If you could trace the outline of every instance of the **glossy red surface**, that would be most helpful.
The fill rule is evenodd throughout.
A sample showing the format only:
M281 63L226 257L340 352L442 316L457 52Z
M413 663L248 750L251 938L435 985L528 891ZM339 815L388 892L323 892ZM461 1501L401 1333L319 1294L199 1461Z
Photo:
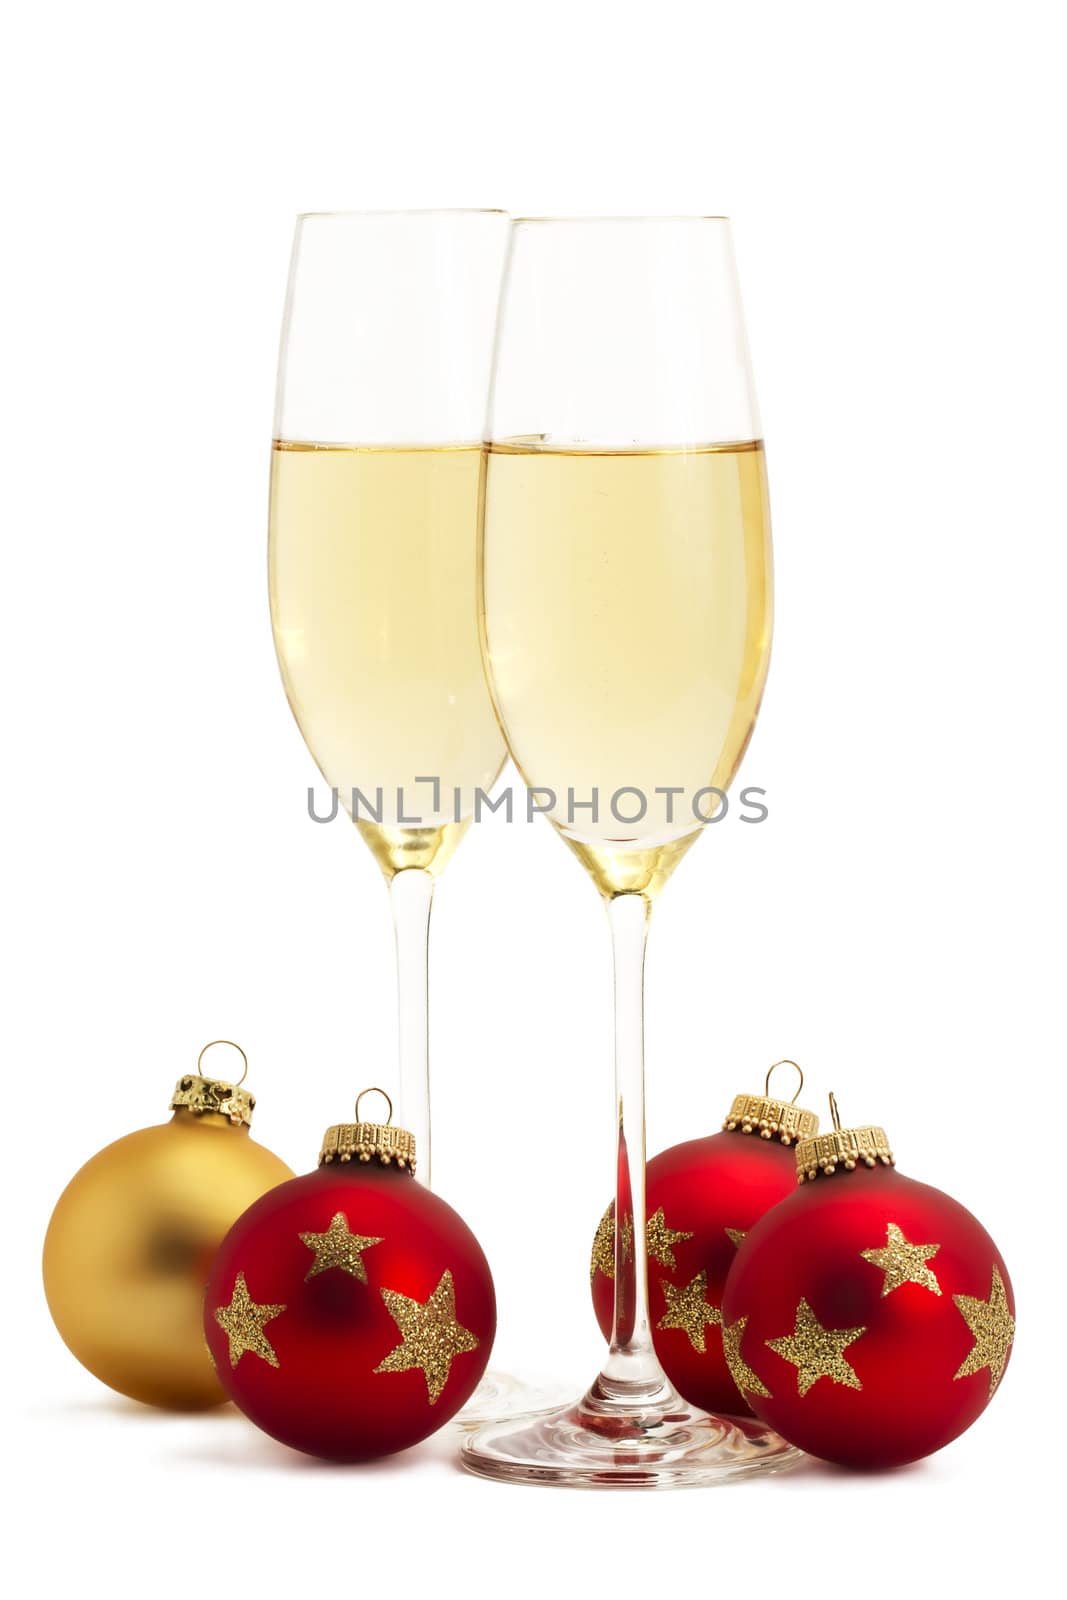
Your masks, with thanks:
M278 1186L249 1208L226 1236L216 1258L206 1294L204 1328L220 1381L236 1404L264 1431L295 1449L338 1460L358 1460L402 1450L435 1431L463 1406L486 1370L495 1332L495 1296L488 1265L475 1236L455 1211L409 1175L372 1165L330 1166ZM381 1291L388 1290L426 1306L447 1273L451 1275L456 1322L478 1341L475 1348L452 1354L445 1383L434 1401L425 1369L375 1371L405 1339ZM232 1303L239 1272L255 1306L285 1306L262 1327L277 1366L253 1350L243 1350L232 1365L230 1339L215 1314ZM317 1256L300 1234L325 1232L340 1212L352 1234L380 1240L360 1252L367 1281L336 1265L308 1276Z
M990 1236L973 1215L943 1192L881 1167L821 1176L799 1189L752 1231L738 1254L725 1288L722 1313L729 1326L746 1317L739 1354L771 1393L748 1396L755 1412L796 1446L832 1461L855 1466L889 1466L926 1456L954 1439L975 1421L990 1401L990 1368L956 1377L975 1345L975 1336L953 1298L957 1294L988 1301L995 1267L1004 1285L1008 1312L1014 1317L1014 1301L1006 1267ZM802 1297L823 1329L864 1331L842 1351L860 1388L822 1375L801 1395L798 1367L766 1343L793 1334ZM885 1248L890 1223L913 1245L938 1246L926 1263L941 1293L921 1282L905 1281L885 1294L886 1272L860 1252Z
M714 1321L704 1327L704 1352L698 1351L684 1329L657 1327L668 1307L663 1282L685 1287L703 1270L707 1275L706 1301L716 1310L720 1307L724 1283L738 1250L726 1229L745 1234L773 1207L796 1189L794 1149L737 1131L720 1133L679 1144L657 1155L647 1164L646 1207L650 1219L661 1209L668 1229L693 1235L670 1246L675 1266L649 1258L649 1297L655 1350L666 1372L684 1398L707 1411L742 1415L750 1413L732 1380L724 1357L720 1329ZM614 1287L612 1280L598 1270L592 1281L593 1304L604 1338L610 1338Z

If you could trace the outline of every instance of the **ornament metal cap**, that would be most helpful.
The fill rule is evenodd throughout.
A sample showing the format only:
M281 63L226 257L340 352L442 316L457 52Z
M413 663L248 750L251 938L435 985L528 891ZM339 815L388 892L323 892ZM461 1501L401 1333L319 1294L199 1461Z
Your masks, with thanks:
M797 1145L796 1156L797 1182L813 1181L820 1175L831 1176L840 1168L851 1172L861 1165L871 1169L878 1165L892 1166L896 1162L884 1129L872 1125L847 1129L841 1127L836 1098L831 1091L829 1101L834 1128L831 1132L803 1140Z
M360 1092L355 1105L356 1123L331 1125L324 1134L318 1160L318 1165L358 1161L365 1164L375 1159L382 1166L394 1165L401 1171L414 1175L416 1164L416 1148L414 1135L409 1131L391 1126L393 1108L391 1099L383 1089L372 1087ZM388 1116L385 1124L359 1121L359 1108L363 1097L372 1092L381 1094L388 1104Z
M250 1126L256 1098L241 1087L248 1070L247 1056L241 1046L230 1040L212 1040L203 1047L197 1059L197 1073L184 1075L176 1084L170 1103L170 1110L184 1109L196 1116L212 1113L227 1117L236 1126ZM205 1053L216 1044L227 1044L238 1051L244 1063L244 1070L237 1084L200 1075L199 1070Z
M810 1139L818 1130L818 1118L815 1113L796 1106L795 1102L803 1087L803 1072L795 1061L785 1058L774 1063L767 1071L763 1095L740 1094L735 1096L723 1126L724 1131L739 1131L744 1134L758 1133L765 1141L777 1137L780 1143L787 1146L800 1139ZM791 1102L770 1097L770 1081L773 1073L779 1066L793 1066L798 1073L799 1083Z

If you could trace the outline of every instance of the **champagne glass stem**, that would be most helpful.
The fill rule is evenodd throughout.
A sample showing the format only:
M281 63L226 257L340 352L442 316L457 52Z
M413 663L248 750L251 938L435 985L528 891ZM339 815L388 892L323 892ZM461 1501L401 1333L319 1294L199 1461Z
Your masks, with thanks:
M428 944L434 880L430 872L419 868L406 868L394 874L389 884L396 943L398 998L399 1083L399 1124L415 1135L418 1176L425 1186L430 1188L431 1164L428 1017Z
M606 900L613 941L615 1037L615 1101L617 1125L615 1224L615 1298L612 1341L598 1385L604 1398L631 1399L661 1390L665 1380L652 1346L648 1307L645 1196L644 1028L644 963L651 902L640 893L624 893Z

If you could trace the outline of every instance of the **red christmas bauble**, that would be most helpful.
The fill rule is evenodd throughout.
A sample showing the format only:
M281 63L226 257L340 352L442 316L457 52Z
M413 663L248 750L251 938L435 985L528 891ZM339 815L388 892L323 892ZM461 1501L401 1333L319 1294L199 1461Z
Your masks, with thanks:
M395 1142L384 1166L372 1148L370 1160L338 1160L272 1190L249 1208L226 1236L216 1258L205 1297L205 1331L219 1379L239 1408L270 1436L309 1454L349 1462L404 1450L435 1431L464 1405L486 1370L495 1332L495 1296L488 1264L474 1235L456 1212L395 1163ZM331 1129L349 1155L358 1147L367 1124Z
M981 1415L1003 1375L1014 1334L1014 1301L1006 1266L992 1239L972 1214L944 1193L895 1172L882 1129L842 1130L798 1147L797 1166L808 1180L749 1233L729 1273L722 1302L723 1338L735 1380L759 1417L797 1446L815 1455L849 1466L884 1467L922 1458L956 1438Z
M736 1096L723 1132L678 1144L652 1158L646 1172L646 1234L650 1315L656 1354L673 1385L688 1402L712 1413L752 1414L733 1381L723 1350L720 1309L724 1285L742 1240L767 1211L793 1193L796 1186L793 1138L818 1128L814 1114L765 1096ZM611 1338L615 1287L614 1207L609 1207L594 1238L590 1276L594 1310L605 1338ZM624 1261L630 1250L624 1219ZM623 1316L623 1335L632 1317Z

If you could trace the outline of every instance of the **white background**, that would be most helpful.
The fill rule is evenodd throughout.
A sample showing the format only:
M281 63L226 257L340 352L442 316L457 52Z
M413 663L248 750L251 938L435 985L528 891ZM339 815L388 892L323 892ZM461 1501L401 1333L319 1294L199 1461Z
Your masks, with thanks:
M859 1587L887 1594L919 1579L997 1586L1050 1554L1033 1522L1061 1448L1064 1320L1058 1122L1062 1058L1063 317L1061 64L1057 7L1032 4L509 4L203 4L36 4L7 19L0 76L4 179L2 390L7 979L3 1050L8 1110L4 1459L19 1481L18 1547L36 1549L45 1587L67 1570L114 1593L279 1592L329 1583L533 1594L581 1578L617 1592ZM941 1185L980 1214L1008 1258L1019 1301L1019 1344L1000 1393L972 1433L925 1465L871 1479L812 1468L724 1495L586 1495L480 1484L453 1468L450 1438L358 1472L321 1469L275 1448L233 1412L179 1422L121 1403L75 1366L50 1326L39 1285L39 1245L58 1190L87 1155L124 1131L162 1119L173 1081L217 1033L245 1043L260 1104L255 1135L305 1171L325 1123L345 1118L356 1087L391 1077L394 1031L388 901L375 865L350 828L309 823L304 792L315 773L286 707L273 659L265 587L266 474L276 346L293 213L309 208L494 205L521 212L726 212L732 215L772 474L779 616L768 694L742 777L769 790L770 820L757 829L726 820L688 856L657 910L649 960L649 1149L717 1126L728 1099L783 1053L803 1062L816 1104L834 1087L847 1120L883 1121L906 1172ZM477 1229L495 1268L500 1302L499 1365L588 1379L601 1351L585 1288L589 1237L610 1189L610 981L607 933L596 894L549 828L489 821L470 836L444 879L434 916L435 1183Z

